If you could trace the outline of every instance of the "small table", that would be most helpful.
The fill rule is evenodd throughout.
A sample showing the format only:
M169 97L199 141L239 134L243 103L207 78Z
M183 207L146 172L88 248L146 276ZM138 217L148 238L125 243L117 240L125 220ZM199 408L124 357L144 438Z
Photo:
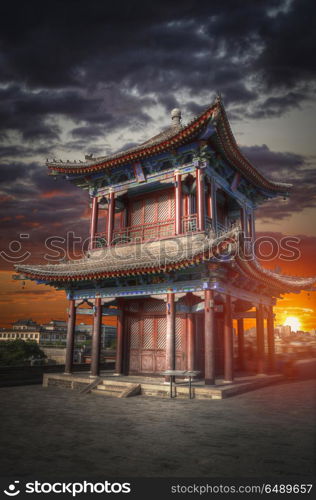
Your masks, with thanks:
M189 398L192 399L192 379L201 373L200 371L190 371L184 370L186 371L178 370L167 370L163 372L162 371L162 375L171 377L170 378L170 398L174 398L177 395L173 396L173 382L175 377L177 376L181 376L188 377L189 379Z

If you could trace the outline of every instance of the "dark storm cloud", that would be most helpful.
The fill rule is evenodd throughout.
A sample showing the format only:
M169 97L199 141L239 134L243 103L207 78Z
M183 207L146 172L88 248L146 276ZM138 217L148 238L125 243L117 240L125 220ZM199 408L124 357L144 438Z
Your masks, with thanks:
M36 92L31 92L14 85L0 91L0 99L3 103L0 110L0 132L16 130L22 133L23 139L28 140L53 140L58 139L62 128L53 121L57 118L69 118L76 122L83 121L91 124L93 133L98 125L100 136L107 131L112 130L122 125L121 116L127 125L132 117L148 121L150 117L140 111L140 105L147 105L151 103L150 99L137 99L131 96L123 95L120 90L114 87L108 88L103 95L99 92L92 96L85 90L43 90ZM115 110L109 106L113 102L117 102ZM74 130L74 135L79 136L78 132L83 127ZM91 133L94 139L95 134ZM89 127L85 127L87 132Z
M300 212L306 208L312 208L316 207L316 169L315 158L310 158L300 155L287 152L276 152L272 151L265 145L241 148L247 158L267 177L289 183L293 185L291 190L289 199L283 202L278 198L267 202L257 210L257 217L265 219L275 218L276 213L279 220L285 218L296 212Z
M4 85L0 97L4 103L0 115L1 131L20 130L25 140L43 139L54 141L59 140L60 123L56 123L56 117L65 117L81 123L73 131L74 137L95 139L115 128L132 125L132 120L150 121L145 108L156 100L169 109L180 103L177 93L184 88L193 99L187 109L192 111L201 92L221 92L227 105L249 104L251 108L243 112L255 117L279 114L298 105L309 96L315 74L315 60L313 52L315 31L310 25L315 13L315 3L311 1L253 0L192 1L110 2L56 1L46 4L31 2L24 3L7 2L2 9L0 70ZM265 96L264 112L259 106L257 100ZM152 97L139 97L148 94Z
M243 116L251 118L259 118L278 117L287 111L292 109L299 108L306 98L307 93L299 92L288 92L281 96L267 98L265 101L257 104L248 112L244 112L243 109L239 115L241 117Z

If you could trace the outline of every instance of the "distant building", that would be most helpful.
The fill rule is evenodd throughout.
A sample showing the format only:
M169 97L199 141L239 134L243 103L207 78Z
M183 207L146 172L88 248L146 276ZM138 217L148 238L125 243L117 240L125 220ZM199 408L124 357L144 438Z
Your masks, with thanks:
M0 341L5 341L21 339L22 340L27 340L36 341L38 344L40 341L40 327L37 323L30 319L20 319L12 324L12 328L5 328L0 330Z
M49 322L41 325L30 319L20 319L12 324L12 328L5 329L7 328L0 329L0 341L6 341L19 339L35 341L42 345L55 345L66 344L67 336L67 324L65 321L57 320L52 320ZM92 334L92 326L82 323L76 326L76 333L75 342L82 343L91 340ZM102 339L101 343L102 347L109 347L116 338L116 327L106 325L102 325Z
M39 329L39 326L41 326L31 319L20 319L18 320L12 324L12 328L15 330L26 330L33 331Z
M275 333L278 337L282 338L291 335L291 326L287 325L277 325L275 329Z

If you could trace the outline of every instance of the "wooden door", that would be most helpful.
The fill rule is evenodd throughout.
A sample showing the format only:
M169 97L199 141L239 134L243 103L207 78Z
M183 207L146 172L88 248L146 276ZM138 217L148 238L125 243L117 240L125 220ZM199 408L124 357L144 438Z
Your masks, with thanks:
M125 325L128 342L129 373L140 373L149 374L160 373L166 369L165 361L166 355L166 331L167 321L165 315L147 315L142 317L136 316L126 316ZM175 334L176 360L176 369L182 370L186 370L186 320L185 315L176 317Z

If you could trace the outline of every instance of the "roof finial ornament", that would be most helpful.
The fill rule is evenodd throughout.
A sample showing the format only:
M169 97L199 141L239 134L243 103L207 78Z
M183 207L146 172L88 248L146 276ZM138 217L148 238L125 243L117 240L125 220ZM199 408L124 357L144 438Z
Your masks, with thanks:
M172 125L175 126L176 126L180 125L181 119L181 110L178 108L174 108L171 112Z
M215 101L217 103L222 103L222 96L220 91L217 91Z

